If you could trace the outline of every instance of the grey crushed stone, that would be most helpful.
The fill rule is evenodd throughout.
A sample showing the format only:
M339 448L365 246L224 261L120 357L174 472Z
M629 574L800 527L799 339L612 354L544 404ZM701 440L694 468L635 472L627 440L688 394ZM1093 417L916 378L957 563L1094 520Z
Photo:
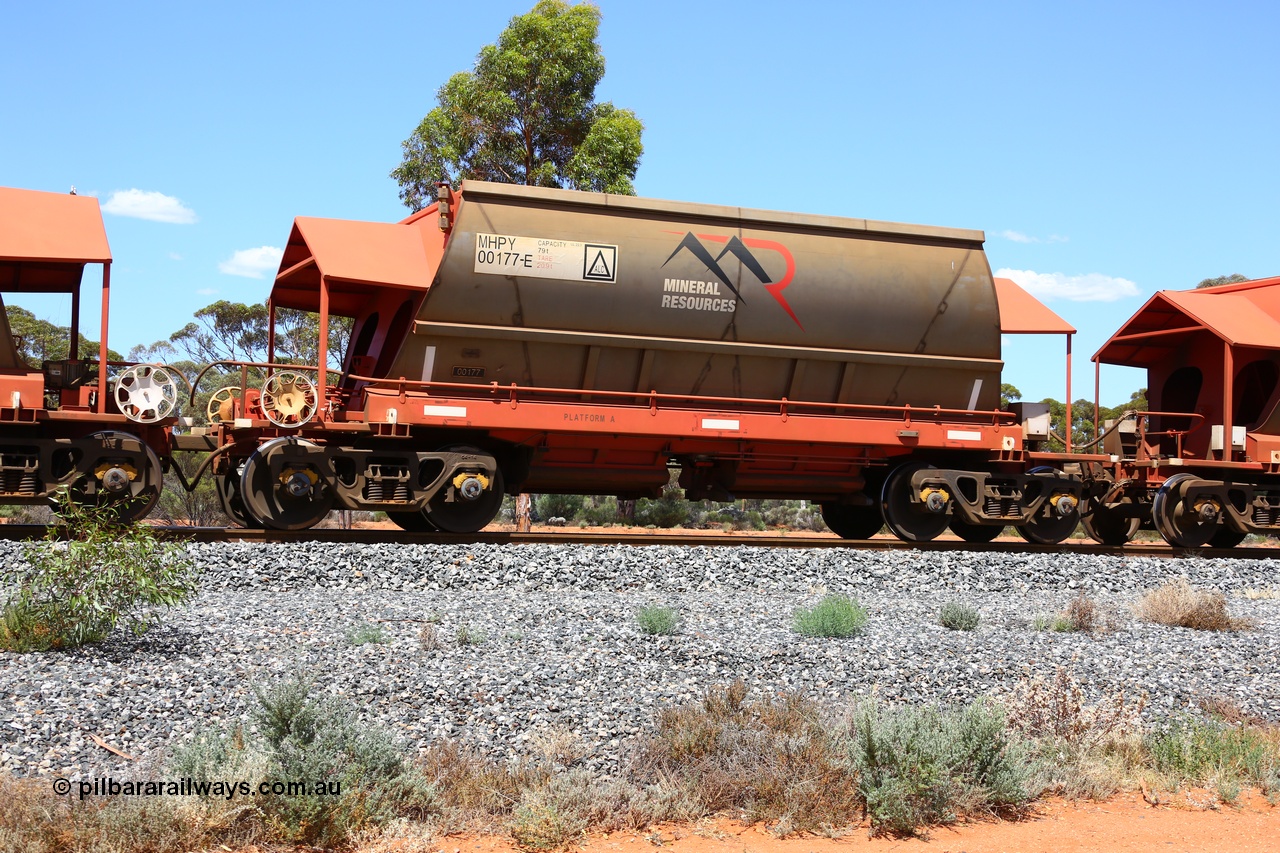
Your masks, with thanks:
M162 626L139 638L118 631L104 644L66 652L18 655L0 652L0 770L23 776L54 774L72 779L135 772L140 765L119 758L92 742L95 736L153 767L201 728L242 723L254 701L253 689L299 675L314 679L317 691L343 698L365 722L386 726L411 753L443 738L459 739L499 758L535 750L540 739L572 731L587 752L586 766L608 772L624 760L636 736L652 729L657 711L699 699L709 689L741 678L757 698L794 690L842 707L871 694L886 702L951 703L1010 694L1025 679L1068 667L1093 702L1118 691L1148 694L1150 721L1193 710L1199 698L1225 698L1251 714L1280 722L1280 599L1244 599L1246 589L1277 588L1273 561L859 551L855 550L551 545L191 544L188 551L202 570L201 592L189 607L170 612ZM1179 577L1228 595L1230 613L1255 620L1252 631L1215 633L1151 625L1136 620L1129 608L1142 591ZM871 615L865 634L851 639L808 639L791 630L792 613L830 593L854 596ZM1115 629L1095 636L1033 631L1034 617L1061 610L1079 591L1094 597ZM657 638L639 632L633 613L646 604L676 608L684 620L678 635ZM974 632L947 631L938 624L938 610L952 599L976 606L983 620ZM352 645L352 628L375 621L384 628L388 642ZM21 560L21 544L0 541L0 561ZM454 640L461 628L484 635L481 644L461 646ZM439 640L439 648L423 648L419 639L425 625Z

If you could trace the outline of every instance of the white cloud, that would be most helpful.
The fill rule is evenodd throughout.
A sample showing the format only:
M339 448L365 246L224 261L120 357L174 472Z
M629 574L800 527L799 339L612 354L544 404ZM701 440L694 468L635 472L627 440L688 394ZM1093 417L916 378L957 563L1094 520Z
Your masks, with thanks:
M153 191L134 189L115 191L101 207L105 212L121 216L174 224L192 224L198 220L194 211L187 207L177 198Z
M995 276L1011 279L1035 296L1042 299L1061 299L1073 301L1094 301L1109 302L1140 295L1138 285L1128 279L1095 273L1080 275L1067 275L1060 273L1039 273L1028 270L1006 269L997 270Z
M261 247L235 251L230 259L219 263L218 268L224 274L260 279L277 268L283 256L283 249L271 246Z
M1013 230L1005 230L999 232L999 236L1009 241L1026 244L1037 243L1064 243L1069 241L1069 238L1065 236L1054 234L1044 238L1032 236Z
M183 256L179 253L175 252L171 252L167 255L171 260L178 261L183 261Z
M213 295L219 293L219 290L212 288L202 288L195 291L198 295Z

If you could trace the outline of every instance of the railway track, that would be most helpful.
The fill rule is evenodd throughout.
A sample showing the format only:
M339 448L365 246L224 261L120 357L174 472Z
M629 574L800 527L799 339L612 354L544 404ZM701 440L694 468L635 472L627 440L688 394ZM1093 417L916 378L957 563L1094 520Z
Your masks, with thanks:
M1280 559L1280 547L1254 547L1186 549L1159 543L1133 543L1123 546L1107 546L1088 541L1070 540L1059 545L1041 545L1013 539L984 543L968 543L952 538L915 543L889 538L850 540L829 536L786 535L767 536L656 532L592 532L565 530L554 532L517 533L506 531L484 531L468 534L410 533L397 529L352 529L320 528L292 531L213 527L160 526L155 529L164 538L202 542L326 542L356 544L568 544L648 546L804 548L843 548L884 551L1021 553L1036 554L1064 552L1095 555L1182 558ZM0 525L0 540L35 540L45 538L51 529L46 525Z

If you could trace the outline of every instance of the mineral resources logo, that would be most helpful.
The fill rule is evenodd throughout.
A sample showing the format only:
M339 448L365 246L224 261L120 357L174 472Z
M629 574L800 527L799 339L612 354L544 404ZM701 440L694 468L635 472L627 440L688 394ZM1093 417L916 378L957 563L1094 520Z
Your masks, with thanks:
M717 312L735 312L738 302L748 302L719 263L727 256L732 256L759 281L793 321L803 330L802 325L783 294L794 278L795 272L794 258L786 247L775 241L726 235L686 232L675 249L664 263L664 267L683 252L687 252L700 262L715 278L710 281L664 278L662 307ZM785 263L785 272L779 280L774 281L752 249L778 253ZM714 256L704 243L719 244L724 247Z

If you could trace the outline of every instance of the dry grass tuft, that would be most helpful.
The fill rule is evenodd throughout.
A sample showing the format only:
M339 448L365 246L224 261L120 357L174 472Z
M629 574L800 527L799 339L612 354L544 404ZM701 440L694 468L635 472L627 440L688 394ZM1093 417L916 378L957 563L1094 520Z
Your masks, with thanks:
M1093 599L1081 592L1070 601L1064 614L1072 625L1074 631L1093 633L1100 631L1101 625L1098 608Z
M1135 609L1139 618L1154 623L1197 630L1230 631L1248 630L1253 623L1245 619L1231 618L1227 612L1225 596L1221 592L1197 590L1186 579L1182 578L1147 592L1137 603Z
M1259 728L1265 728L1269 725L1265 719L1249 713L1240 708L1236 703L1228 699L1219 697L1200 697L1196 703L1198 708L1205 714L1211 718L1217 719L1229 725L1236 726L1247 725Z
M797 831L818 830L824 825L843 825L854 822L861 805L854 776L831 728L823 724L817 704L793 694L777 701L746 702L746 686L739 680L729 687L710 691L700 704L660 712L656 732L640 749L634 767L635 780L643 785L665 781L684 790L689 800L705 813L735 810L750 820L781 822L783 818Z
M1024 681L1006 705L1009 727L1034 741L1040 789L1072 797L1104 799L1131 785L1146 759L1142 747L1143 726L1141 718L1147 699L1144 693L1131 702L1123 692L1114 692L1095 704L1086 703L1082 686L1065 667L1058 667L1052 679L1037 678Z
M200 803L188 797L111 798L78 800L75 795L57 796L50 794L49 780L0 778L0 853L68 853L93 850L97 853L164 853L168 851L205 849L216 842L240 846L260 841L266 834L261 823L246 813L244 808L223 803Z
M546 787L550 778L549 769L530 763L500 764L452 741L445 741L432 746L419 762L419 767L437 793L443 814L442 821L445 831L471 830L496 832L516 808L527 790Z
M1065 667L1058 667L1052 680L1039 677L1024 681L1007 705L1009 727L1029 737L1058 739L1077 747L1087 747L1141 733L1141 714L1146 705L1147 698L1144 693L1131 703L1123 692L1117 692L1092 705L1086 703L1081 685Z

